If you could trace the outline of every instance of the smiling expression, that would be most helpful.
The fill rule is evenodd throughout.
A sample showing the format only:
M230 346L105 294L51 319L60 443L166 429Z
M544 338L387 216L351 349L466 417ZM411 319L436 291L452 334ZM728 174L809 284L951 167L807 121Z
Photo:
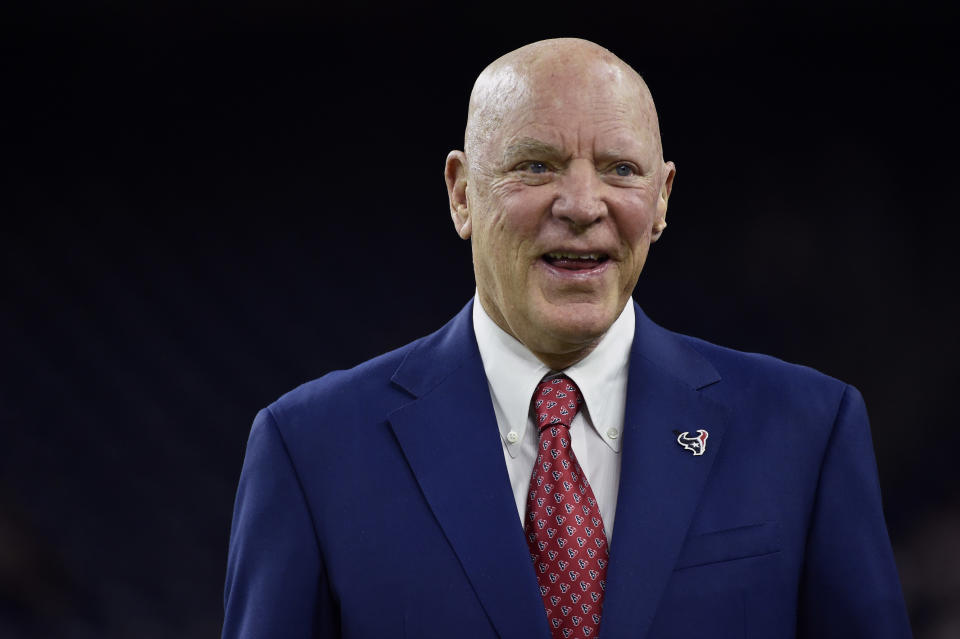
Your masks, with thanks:
M540 42L507 55L483 72L473 92L465 152L450 152L446 174L454 222L461 237L471 238L479 300L497 325L520 341L551 368L565 368L588 354L622 311L631 296L651 245L662 231L675 167L663 162L653 104L640 77L604 49L577 39Z

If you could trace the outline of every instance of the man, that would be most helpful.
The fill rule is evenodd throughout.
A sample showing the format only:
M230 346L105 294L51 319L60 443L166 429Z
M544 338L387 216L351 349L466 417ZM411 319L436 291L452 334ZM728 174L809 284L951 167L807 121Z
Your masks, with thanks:
M347 371L336 372L296 389L257 415L250 437L234 514L225 599L224 637L664 637L906 637L910 634L883 517L865 408L857 390L821 374L763 356L742 354L666 331L649 321L630 299L651 243L661 236L676 168L662 158L656 111L644 82L631 68L600 46L581 40L561 39L530 44L495 61L479 76L471 96L464 150L449 153L445 172L454 226L473 248L477 296L439 332Z

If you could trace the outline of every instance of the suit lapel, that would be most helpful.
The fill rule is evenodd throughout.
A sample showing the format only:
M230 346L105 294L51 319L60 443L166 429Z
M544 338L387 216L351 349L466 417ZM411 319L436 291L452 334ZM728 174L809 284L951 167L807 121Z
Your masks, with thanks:
M655 325L637 308L637 327L631 354L624 431L622 468L601 630L603 639L644 637L654 618L661 595L671 574L714 460L722 443L726 414L724 408L703 396L700 389L720 380L714 368L694 350L676 336ZM708 430L708 436L704 455L696 456L678 445L673 430L686 431L694 435L698 429Z
M486 379L472 329L470 304L445 328L424 340L405 360L392 379L417 398L389 416L389 422L426 499L500 637L549 638L545 615L507 474L500 439Z

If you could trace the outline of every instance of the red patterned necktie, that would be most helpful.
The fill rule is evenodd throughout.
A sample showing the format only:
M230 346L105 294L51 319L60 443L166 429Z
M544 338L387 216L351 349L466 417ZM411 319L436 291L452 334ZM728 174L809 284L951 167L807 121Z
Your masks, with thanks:
M604 526L594 494L572 450L569 427L583 401L579 390L570 378L559 377L542 381L538 386L532 400L533 413L540 432L537 459L531 477L524 528L553 639L587 638L596 639L601 618L609 553Z

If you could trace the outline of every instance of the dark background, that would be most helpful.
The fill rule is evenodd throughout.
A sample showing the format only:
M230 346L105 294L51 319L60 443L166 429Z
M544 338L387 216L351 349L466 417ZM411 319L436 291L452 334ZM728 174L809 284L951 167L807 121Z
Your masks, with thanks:
M0 23L0 238L0 637L208 637L217 635L232 502L249 425L257 410L299 383L360 361L436 329L473 294L469 245L458 240L449 220L441 169L447 150L460 147L467 99L474 76L492 59L528 41L575 34L608 46L644 74L658 102L666 156L679 166L664 238L653 250L635 297L658 323L723 344L807 364L859 386L870 408L890 531L917 638L960 637L960 482L954 466L960 439L953 410L958 322L954 246L958 232L956 107L946 100L956 85L949 22L935 6L889 2L761 4L704 2L449 6L363 3L331 8L309 3L252 1L227 7L169 2L69 4L6 8Z

